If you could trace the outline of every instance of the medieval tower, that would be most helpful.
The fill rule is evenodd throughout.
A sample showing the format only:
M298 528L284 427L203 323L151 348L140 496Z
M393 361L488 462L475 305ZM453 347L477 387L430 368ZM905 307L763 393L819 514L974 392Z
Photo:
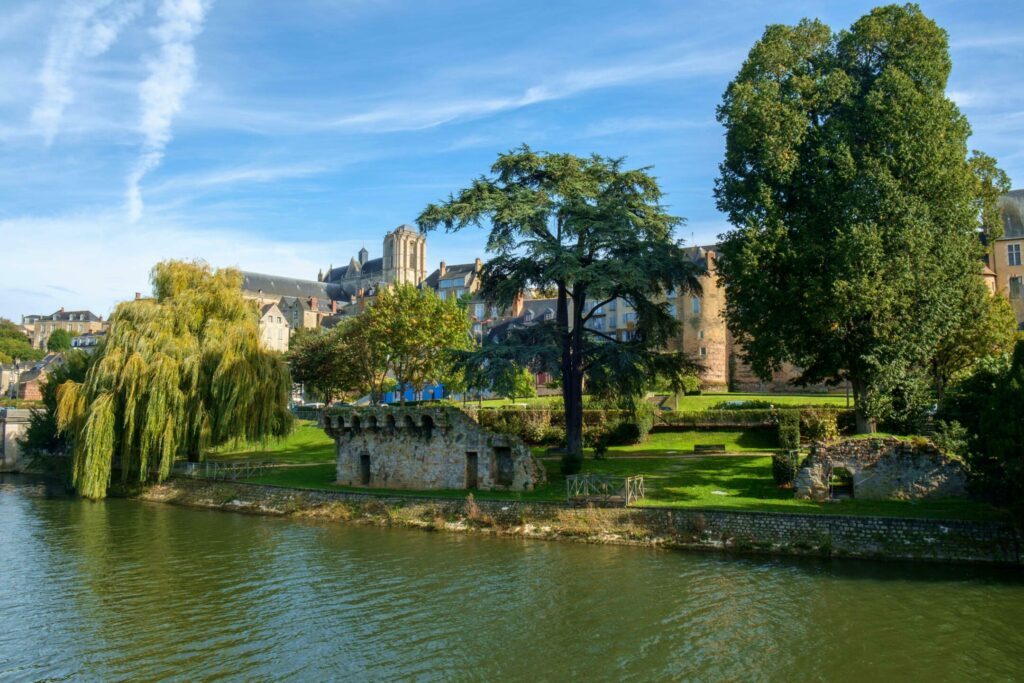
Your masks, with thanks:
M419 285L426 276L426 236L418 232L408 225L402 225L386 235L383 244L383 280L388 283Z

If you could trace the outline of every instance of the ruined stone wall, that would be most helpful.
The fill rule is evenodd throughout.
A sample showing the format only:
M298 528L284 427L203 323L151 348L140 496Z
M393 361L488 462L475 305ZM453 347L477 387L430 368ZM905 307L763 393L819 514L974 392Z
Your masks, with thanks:
M831 472L845 468L853 477L853 498L870 499L909 499L955 497L966 495L966 473L962 463L943 454L931 443L918 444L890 437L873 439L851 439L828 445L816 444L801 466L794 483L796 497L825 501L829 496L828 480Z
M545 480L544 470L521 439L485 430L456 407L410 407L389 406L376 408L342 408L327 410L320 423L336 443L337 481L342 485L402 489L439 489L530 490Z
M24 470L24 462L19 441L23 436L28 427L30 410L22 409L0 409L0 472L19 472Z

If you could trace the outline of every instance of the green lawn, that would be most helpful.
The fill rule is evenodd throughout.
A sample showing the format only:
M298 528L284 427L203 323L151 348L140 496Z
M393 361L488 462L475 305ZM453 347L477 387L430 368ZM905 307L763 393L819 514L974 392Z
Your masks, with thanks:
M778 449L777 435L773 429L727 430L694 430L675 432L652 432L643 443L624 446L613 446L609 448L609 456L626 456L692 454L696 444L706 445L725 444L727 452L763 452Z
M302 464L326 462L333 462L335 458L334 443L314 421L298 421L292 433L283 439L257 443L242 442L230 444L208 451L205 456L209 460L271 460L291 464Z
M681 507L800 513L974 519L987 519L1001 516L1000 512L989 506L967 500L955 499L916 502L848 500L830 503L819 503L794 499L790 490L776 488L771 477L771 459L767 456L721 456L665 458L642 458L619 456L599 461L587 458L583 471L621 476L644 475L646 497L640 505L658 507ZM333 457L327 458L320 454L321 462L302 467L282 468L249 481L256 483L324 490L367 491L363 489L335 485L335 467ZM532 492L474 492L476 498L533 501L564 500L565 486L557 460L547 460L542 462L548 473L548 483ZM397 493L433 497L464 497L466 490L419 491L375 489L377 493ZM301 462L316 462L312 457Z
M846 397L842 394L787 394L751 393L706 393L701 395L677 396L678 405L674 405L671 399L665 404L679 411L701 411L710 409L719 404L726 401L749 401L766 402L779 406L801 406L830 405L838 407L846 407Z
M807 394L751 393L706 393L701 395L685 396L678 396L678 405L675 409L681 411L700 411L709 409L725 401L750 401L767 402L777 405L795 406L828 405L846 407L846 397L842 394L831 394L811 393ZM535 407L561 404L561 395L518 399L514 401L506 399L483 400L483 407L497 407L515 404ZM672 406L673 402L669 400L667 405ZM476 401L469 405L480 405ZM588 397L584 397L585 405Z

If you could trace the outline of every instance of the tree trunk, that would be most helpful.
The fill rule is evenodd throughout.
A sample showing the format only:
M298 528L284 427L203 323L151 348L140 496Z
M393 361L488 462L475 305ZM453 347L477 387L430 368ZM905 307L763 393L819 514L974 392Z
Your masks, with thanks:
M875 419L868 416L865 409L867 390L866 386L860 381L856 379L851 379L851 382L854 398L855 421L856 419L855 430L856 434L872 434L877 432L877 423Z
M562 349L562 356L560 365L563 383L563 403L565 416L566 448L562 463L562 473L566 475L578 473L582 466L583 449L582 438L582 374L576 371L576 360L574 350L574 335L570 334L569 325L568 297L564 283L559 283L556 318Z

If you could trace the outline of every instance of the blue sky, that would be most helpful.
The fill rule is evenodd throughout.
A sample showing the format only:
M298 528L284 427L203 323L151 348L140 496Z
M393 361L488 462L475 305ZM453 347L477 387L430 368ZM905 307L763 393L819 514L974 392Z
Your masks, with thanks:
M300 0L278 3L243 0L80 0L76 2L2 0L0 13L0 317L84 307L106 316L117 301L149 289L147 270L161 258L200 257L215 265L310 278L330 264L342 264L364 244L376 257L384 233L487 170L497 154L523 142L541 150L626 156L636 166L653 165L673 212L688 219L679 236L706 244L727 227L714 205L712 190L724 142L713 112L726 85L765 26L816 16L838 30L870 9L872 2L534 2ZM970 145L995 155L1019 188L1024 185L1024 3L1016 2L924 2L922 8L949 32L954 65L948 92L968 116L975 131ZM483 234L475 232L430 236L427 262L463 262L482 255Z

